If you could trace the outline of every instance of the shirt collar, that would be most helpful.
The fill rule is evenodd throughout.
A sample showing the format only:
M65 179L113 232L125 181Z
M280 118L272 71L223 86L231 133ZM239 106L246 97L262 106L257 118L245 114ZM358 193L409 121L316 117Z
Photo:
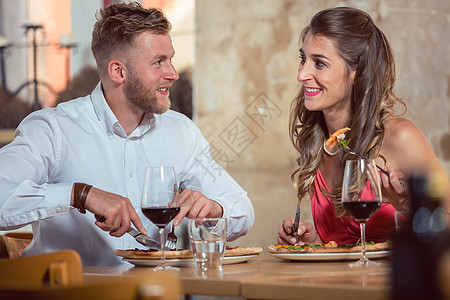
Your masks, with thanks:
M127 137L126 133L120 124L118 120L110 108L103 94L101 82L100 81L91 94L91 100L96 114L98 119L104 128L110 139L115 134L123 138L138 138L144 134L154 125L155 121L154 114L146 113L137 128Z

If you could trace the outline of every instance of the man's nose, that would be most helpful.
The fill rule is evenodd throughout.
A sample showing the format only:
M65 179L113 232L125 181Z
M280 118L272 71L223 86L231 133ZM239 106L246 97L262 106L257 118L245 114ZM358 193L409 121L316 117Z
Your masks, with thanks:
M179 79L179 75L176 70L172 63L170 63L167 70L166 71L165 78L171 80L175 81Z

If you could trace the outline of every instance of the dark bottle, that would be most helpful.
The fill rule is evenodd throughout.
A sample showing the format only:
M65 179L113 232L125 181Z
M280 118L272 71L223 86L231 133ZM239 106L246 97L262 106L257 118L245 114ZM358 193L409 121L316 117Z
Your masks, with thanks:
M448 183L446 175L433 173L429 174L422 173L411 176L409 183L410 194L409 198L411 210L404 225L394 238L394 248L392 282L393 284L392 299L406 299L410 300L419 299L445 299L445 292L441 280L448 281L450 277L444 279L442 268L444 258L450 255L446 253L450 248L450 238L448 226L448 212L441 206Z

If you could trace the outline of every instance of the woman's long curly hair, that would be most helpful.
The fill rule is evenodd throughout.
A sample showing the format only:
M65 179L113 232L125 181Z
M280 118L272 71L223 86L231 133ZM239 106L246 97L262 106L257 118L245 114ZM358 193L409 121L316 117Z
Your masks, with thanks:
M322 10L314 16L309 24L303 31L301 35L301 42L303 42L307 34L323 36L332 40L338 52L345 62L348 70L356 70L351 96L351 118L346 125L352 129L347 133L346 138L350 139L350 148L371 158L376 158L382 146L385 131L384 122L388 117L394 114L394 104L401 104L406 112L406 106L403 101L396 97L393 91L395 79L395 67L393 53L386 36L374 23L368 14L358 9L343 7ZM297 161L299 168L290 176L296 187L298 199L302 199L306 194L312 192L314 187L313 183L323 154L323 142L329 137L322 111L310 111L305 108L304 86L299 93L292 102L290 117L290 137L299 154ZM344 212L340 204L341 188L338 187L330 193L323 191L325 195L334 199L337 216L342 216ZM345 161L352 158L351 154L345 153L341 155L341 167L343 171Z

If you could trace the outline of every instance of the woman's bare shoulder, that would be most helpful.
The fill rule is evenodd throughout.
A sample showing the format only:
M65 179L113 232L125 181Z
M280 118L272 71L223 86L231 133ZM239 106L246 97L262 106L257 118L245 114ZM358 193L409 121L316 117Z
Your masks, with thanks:
M403 117L395 116L394 116L387 119L384 124L385 125L385 129L391 133L397 133L401 132L405 130L410 131L416 131L416 130L420 131L420 129L411 121Z
M421 130L411 121L405 118L401 117L392 117L385 121L385 132L386 142L392 142L397 145L405 145L407 146L413 143L422 143L426 140L425 136Z
M430 145L423 132L410 120L398 116L389 118L385 123L385 135L382 152L385 152L393 161L396 168L405 169L406 173L416 170L426 168L428 164L437 162L437 159Z

